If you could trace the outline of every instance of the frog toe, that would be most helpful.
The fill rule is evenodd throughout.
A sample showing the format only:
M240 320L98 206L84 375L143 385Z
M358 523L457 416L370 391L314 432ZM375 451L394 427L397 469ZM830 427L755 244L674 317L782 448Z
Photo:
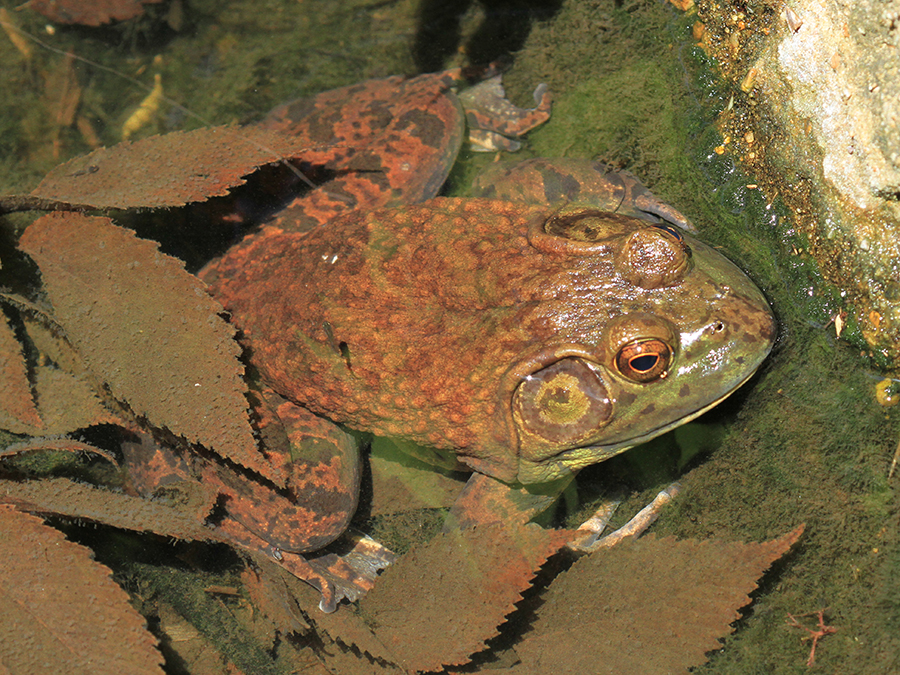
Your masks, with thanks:
M595 514L578 528L578 535L566 545L571 550L582 553L589 553L602 548L609 548L625 540L637 538L647 530L659 516L662 510L677 496L681 489L680 484L676 482L660 492L649 505L640 511L624 525L606 536L600 537L616 508L620 504L620 500L609 500L598 509Z
M536 106L532 108L521 108L516 106L507 99L500 74L474 86L461 93L459 97L465 111L467 122L471 131L481 130L508 137L519 137L548 120L550 116L551 100L546 84L538 85L534 93Z

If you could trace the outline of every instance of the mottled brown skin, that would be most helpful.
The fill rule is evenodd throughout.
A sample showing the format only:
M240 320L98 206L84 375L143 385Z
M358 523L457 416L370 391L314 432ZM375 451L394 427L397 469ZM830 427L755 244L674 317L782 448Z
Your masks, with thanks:
M775 334L771 315L758 309L764 301L755 287L729 288L743 274L698 241L686 241L642 220L584 209L568 211L493 200L437 198L411 208L352 213L334 221L331 228L303 237L271 231L229 254L219 265L220 281L213 289L233 312L264 378L283 395L341 423L387 436L398 436L441 448L451 448L474 469L505 481L540 482L598 460L709 404L709 389L718 389L721 372L696 369L689 380L656 382L654 396L646 396L647 383L628 382L614 362L622 347L638 338L657 337L673 347L673 367L699 360L719 345L740 345L731 364L724 355L716 369L739 369L744 358L766 352ZM538 428L528 422L529 408L512 404L522 381L568 356L589 361L576 377L597 378L607 400L583 428ZM600 451L577 460L565 451L602 444ZM693 345L679 345L679 333L704 333ZM665 400L665 412L654 411Z
M443 183L461 145L465 128L463 111L450 89L461 81L458 70L406 79L400 76L355 84L277 107L260 123L262 127L299 137L311 148L330 148L334 158L327 166L338 173L324 189L316 190L291 204L276 216L273 224L286 229L303 230L326 223L337 213L350 209L378 207L401 199L419 201L435 194Z
M297 199L278 214L270 224L288 231L302 231L327 223L337 214L354 209L370 209L387 205L417 203L435 195L443 184L454 162L464 137L466 114L452 89L466 84L461 70L410 77L397 76L355 84L282 105L272 111L258 126L301 138L310 149L328 149L330 159L325 166L336 174L327 184ZM480 126L509 135L518 135L546 121L550 112L550 97L543 92L536 108L531 110L517 109L504 100L502 119L493 119L485 112L476 116Z

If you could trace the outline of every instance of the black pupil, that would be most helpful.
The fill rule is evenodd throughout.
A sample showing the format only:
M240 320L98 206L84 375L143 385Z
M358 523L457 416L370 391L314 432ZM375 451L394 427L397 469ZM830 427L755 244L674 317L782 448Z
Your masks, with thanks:
M655 354L646 354L635 357L628 362L632 369L638 372L647 372L653 369L656 365L659 359L659 355Z

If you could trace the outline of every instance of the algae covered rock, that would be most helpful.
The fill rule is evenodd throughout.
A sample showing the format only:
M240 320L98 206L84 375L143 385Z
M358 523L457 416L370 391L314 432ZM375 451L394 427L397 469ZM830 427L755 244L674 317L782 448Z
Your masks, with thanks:
M723 115L722 126L734 136L732 149L760 178L761 185L773 199L778 194L793 214L794 226L807 237L809 253L814 256L827 280L837 286L846 301L851 325L856 324L883 366L900 367L900 130L897 125L900 114L900 1L792 0L784 6L757 2L726 10L718 5L699 6L703 27L698 32L735 86L733 105Z

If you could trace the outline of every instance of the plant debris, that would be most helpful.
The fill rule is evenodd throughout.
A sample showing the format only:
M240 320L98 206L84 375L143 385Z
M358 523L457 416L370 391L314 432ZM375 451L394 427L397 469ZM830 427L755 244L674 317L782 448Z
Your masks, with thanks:
M545 530L534 524L522 526L496 525L443 533L424 545L415 547L383 574L375 588L360 601L360 611L374 629L376 635L391 651L402 666L409 670L436 671L443 665L467 664L472 654L484 649L486 641L498 634L498 628L515 608L540 566L570 538L570 532L559 530Z
M255 127L221 126L155 136L133 142L125 141L110 148L100 148L86 155L75 158L53 169L31 193L30 197L72 208L116 209L177 207L227 194L231 189L244 183L245 177L261 166L302 155L306 161L327 161L334 153L333 149L318 150L306 146L303 140Z
M127 401L132 410L154 424L202 444L237 463L265 475L272 474L268 463L258 450L249 421L242 366L238 359L241 350L233 339L234 331L219 315L223 308L208 296L201 282L185 271L181 262L158 251L157 244L136 238L131 231L115 226L110 219L71 213L45 215L30 226L22 236L19 247L37 262L56 318L65 326L68 339L80 353L95 377L106 383L117 400Z

